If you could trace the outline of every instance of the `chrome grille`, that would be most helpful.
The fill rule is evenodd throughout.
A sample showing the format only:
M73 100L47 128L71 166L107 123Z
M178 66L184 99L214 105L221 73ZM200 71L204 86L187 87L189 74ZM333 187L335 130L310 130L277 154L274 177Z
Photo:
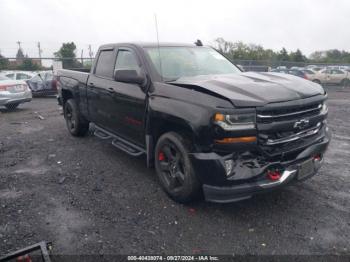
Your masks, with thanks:
M322 108L323 104L321 103L317 103L311 105L298 107L294 107L286 109L275 109L262 112L257 114L257 121L262 123L266 123L274 121L279 121L295 119L319 114Z
M257 108L257 116L258 142L262 149L270 155L278 155L291 150L294 148L301 148L303 144L307 145L311 141L320 135L327 112L324 112L323 103L324 99L315 99L311 101L307 99L293 102L288 102L268 105L261 108ZM302 122L302 125L298 125L297 122Z
M316 134L320 131L321 125L320 121L316 126L311 128L294 134L287 136L275 139L268 138L266 142L265 141L266 145L276 145L291 142L298 140L302 138L308 137Z

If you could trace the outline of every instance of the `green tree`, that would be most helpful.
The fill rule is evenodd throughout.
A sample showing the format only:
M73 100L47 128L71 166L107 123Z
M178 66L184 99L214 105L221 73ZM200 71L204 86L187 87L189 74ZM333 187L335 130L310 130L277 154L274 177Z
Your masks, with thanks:
M311 53L309 57L309 59L315 62L321 62L326 57L326 53L323 51L316 51L312 53Z
M306 62L307 60L307 59L298 48L296 51L297 52L291 52L290 55L290 60L294 62Z
M18 69L22 70L31 71L35 71L40 69L40 66L38 64L34 63L33 63L32 59L25 57L27 58L24 58L23 62L18 67Z
M0 54L0 70L8 69L9 64L9 60Z
M54 53L55 57L58 58L59 61L62 61L63 67L64 68L70 68L79 67L80 65L81 64L77 61L75 51L76 53L76 44L75 46L74 42L69 42L67 43L63 43L61 47L58 51Z
M312 62L319 63L350 63L350 53L346 51L342 50L334 49L330 49L332 50L317 51L313 52L309 57Z
M283 47L280 52L279 52L277 56L279 61L289 61L290 59L290 58L286 49Z

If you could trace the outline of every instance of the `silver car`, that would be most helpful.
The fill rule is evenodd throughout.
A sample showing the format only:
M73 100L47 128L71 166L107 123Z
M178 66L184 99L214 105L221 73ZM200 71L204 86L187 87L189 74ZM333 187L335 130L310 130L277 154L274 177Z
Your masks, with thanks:
M13 109L17 108L19 104L26 102L30 102L32 99L32 95L31 91L28 86L24 81L20 80L12 80L6 77L2 76L0 76L0 106L4 106L9 109Z

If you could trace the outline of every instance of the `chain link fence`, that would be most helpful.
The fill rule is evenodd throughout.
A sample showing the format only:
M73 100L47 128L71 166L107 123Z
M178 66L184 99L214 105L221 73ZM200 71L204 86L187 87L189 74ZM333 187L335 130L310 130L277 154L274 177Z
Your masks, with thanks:
M20 80L25 81L29 88L31 89L33 96L44 96L57 94L57 84L54 75L58 69L73 69L81 71L89 72L94 58L90 57L72 58L60 58L60 59L49 57L36 58L26 57L22 59L10 58L5 58L0 56L0 76L6 77L15 80ZM277 68L283 69L304 68L312 67L315 68L337 68L348 72L349 76L346 81L347 86L349 86L350 78L350 64L339 64L335 63L329 64L297 62L283 61L261 60L233 60L233 62L245 71L250 71L267 72ZM344 84L344 81L339 83Z

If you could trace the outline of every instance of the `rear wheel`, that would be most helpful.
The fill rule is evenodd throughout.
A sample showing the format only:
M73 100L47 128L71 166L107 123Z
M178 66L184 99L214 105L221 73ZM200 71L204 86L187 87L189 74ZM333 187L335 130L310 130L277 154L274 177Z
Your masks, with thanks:
M183 203L189 202L195 199L199 196L201 185L195 174L188 155L191 151L191 144L182 136L173 132L169 132L160 137L157 143L155 151L155 168L161 184L166 193L173 199L178 202Z
M12 103L14 104L9 104L5 105L8 110L12 110L16 109L19 105L18 103Z
M343 79L341 83L342 86L344 87L348 87L350 84L350 80L348 79Z
M80 114L78 107L74 99L68 99L64 105L64 115L66 122L67 127L69 132L74 136L84 136L87 132L89 128L89 123L85 120L83 118Z

